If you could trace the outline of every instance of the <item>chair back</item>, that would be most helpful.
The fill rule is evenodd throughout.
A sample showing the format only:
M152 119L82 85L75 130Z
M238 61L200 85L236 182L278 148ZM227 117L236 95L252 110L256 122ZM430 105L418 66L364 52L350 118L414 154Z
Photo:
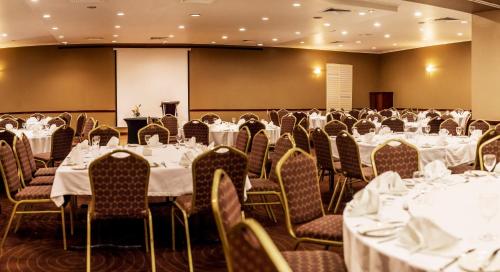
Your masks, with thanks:
M254 136L252 143L252 148L248 156L248 171L253 174L257 175L259 177L265 176L265 165L268 154L269 144L269 140L263 129Z
M0 130L0 140L4 140L5 141L12 147L14 142L14 138L16 137L16 134L8 130Z
M442 121L440 125L440 130L442 129L446 129L449 133L451 135L455 136L457 135L456 128L460 125L451 118L447 118L449 119L443 119L443 123Z
M307 153L311 153L310 141L308 133L301 125L295 126L295 127L293 131L293 138L297 148L301 148L303 150Z
M22 128L25 123L26 123L26 120L22 118L15 118L15 119L18 123L18 128Z
M40 113L35 113L29 116L32 117L33 117L39 121L45 118L45 115L44 115Z
M250 145L251 136L249 128L247 126L243 126L239 131L236 138L235 148L240 151L244 153L247 153Z
M337 136L342 130L346 130L347 131L348 129L346 125L340 121L336 120L332 120L325 125L324 129L328 136Z
M89 135L90 131L97 127L97 123L93 117L89 117L91 118L86 118L85 123L85 124L82 131L82 135L84 139L88 139L90 142Z
M479 148L479 154L480 164L481 170L486 170L486 168L484 165L484 158L483 156L487 154L491 154L496 156L496 162L497 164L500 160L500 135L498 135L493 138L481 144Z
M349 111L349 114L354 117L354 118L359 119L359 115L360 111L356 109L353 109Z
M204 123L213 124L215 121L216 120L221 118L216 114L214 113L207 113L201 117L201 121Z
M288 151L279 161L277 165L277 172L283 198L287 226L289 229L294 225L310 221L323 216L324 212L321 197L317 172L316 163L313 157L299 149L293 148Z
M30 164L30 166L33 172L37 171L37 167L33 152L31 146L30 142L28 138L25 134L22 134L21 139L23 142L25 146L28 156Z
M445 120L449 119L453 119L453 117L450 113L446 113L442 115L441 114L441 119Z
M347 132L343 130L336 138L336 143L339 155L340 163L341 163L342 173L345 177L359 179L366 181L367 180L363 173L362 168L359 149L355 139Z
M70 126L71 125L72 115L70 113L66 112L65 112L61 114L60 113L59 117L64 120L66 124Z
M479 147L484 143L491 139L495 138L496 136L500 135L500 130L498 131L494 129L490 129L481 136L478 141L476 145L476 154L475 158L474 167L475 170L479 170L481 169L481 165L479 151Z
M270 172L269 179L270 180L277 183L279 182L276 170L277 163L290 149L295 148L295 144L290 134L284 134L277 140L274 151L270 154L271 166Z
M116 150L93 161L89 167L89 173L92 196L91 202L89 206L89 212L93 218L107 219L108 218L144 218L147 213L148 205L148 189L150 173L150 166L148 161L142 157L126 150Z
M16 137L14 141L14 145L13 149L16 160L18 167L20 170L21 178L24 185L28 185L31 180L33 179L33 174L32 176L33 171L31 168L30 160L25 146L24 143L21 138L17 137Z
M72 148L72 144L74 135L74 131L70 126L65 125L57 128L52 135L51 150L51 159L55 162L64 160L70 152Z
M272 109L269 113L269 117L272 122L277 126L280 126L280 118L277 111L273 110Z
M51 118L47 123L47 125L51 126L54 125L57 127L59 127L65 125L66 125L66 120L65 122L62 118L58 117L53 117L55 118ZM69 124L68 125L69 127Z
M481 130L483 134L491 128L490 124L486 121L482 119L479 119L474 121L469 124L469 129L472 126L474 126L475 129L477 129Z
M344 115L342 112L338 111L336 111L329 113L327 116L327 122L329 122L333 120L336 120L341 121Z
M150 135L152 136L156 134L159 138L159 142L163 144L167 144L169 143L170 133L168 129L160 125L156 124L150 124L145 127L141 128L138 132L138 136L139 144L142 145L146 145L145 137L146 135Z
M297 123L297 118L294 116L290 114L286 115L281 118L281 132L279 133L283 134L287 133L292 134L294 128Z
M310 115L314 113L319 114L321 114L321 111L315 108L314 108L308 111L309 116Z
M353 125L352 129L356 128L359 134L362 135L369 133L371 129L375 129L376 127L374 123L373 123L369 120L364 119L358 121Z
M426 115L426 118L431 118L440 117L440 116L439 112L438 112L434 110L429 110Z
M91 142L94 136L99 136L100 138L99 145L102 146L106 146L110 139L113 137L120 139L120 132L117 130L106 125L102 125L94 129L89 132L89 142Z
M409 111L405 112L405 113L401 115L401 119L405 119L409 122L416 122L418 120L418 116L414 113L410 111Z
M177 136L178 132L178 118L171 114L167 114L161 118L161 124L166 128L167 128L170 134L170 136Z
M15 117L13 115L9 114L4 114L0 116L0 119L10 118L15 119Z
M327 133L323 130L319 128L315 128L311 133L312 140L315 148L316 157L318 166L322 169L336 172L333 162L333 156L330 139Z
M15 119L11 118L0 119L0 129L5 129L8 124L13 125L11 126L15 129L18 129L18 123Z
M384 116L383 116L378 113L374 113L376 112L369 114L368 114L365 119L373 122L377 121L378 122L382 122L382 121L384 118Z
M430 133L434 133L435 134L439 132L441 124L444 121L438 116L433 118L428 122L428 124L430 127Z
M239 119L244 119L242 120L248 121L253 119L254 120L259 120L259 116L255 115L257 114L251 113L246 113L242 115L241 115Z
M342 121L347 127L347 131L350 133L352 133L352 128L354 125L358 120L355 118L351 116L345 116L343 120Z
M393 171L398 173L403 178L412 178L415 171L419 171L420 168L419 163L419 154L417 148L403 140L397 139L392 139L374 149L371 155L372 167L373 167L374 175L376 176L388 171Z
M297 111L295 112L293 112L292 115L296 117L296 124L301 124L301 123L305 118L306 122L308 120L308 116L305 112Z
M188 139L192 137L195 137L197 143L201 143L205 145L209 145L209 129L208 125L198 120L192 120L183 125L183 129L185 138Z
M379 114L384 117L389 118L393 116L393 114L392 110L388 109L385 109L381 111L380 110Z
M495 129L496 133L500 134L500 124L497 124L495 127Z
M247 121L239 126L239 129L246 127L249 129L250 135L250 145L248 151L251 151L252 149L253 143L253 139L254 137L259 131L267 129L266 128L266 126L261 122L257 120L251 119Z
M78 115L77 120L75 132L75 136L77 137L81 137L83 132L86 121L87 115L86 117L86 113L82 113Z
M225 146L219 146L211 150L200 155L194 160L192 165L193 185L192 205L191 214L209 210L211 206L211 194L214 178L214 174L217 169L223 169L231 179L236 189L240 204L244 203L244 190L247 174L247 156L242 152L231 147Z
M6 193L9 200L13 201L13 196L21 187L21 183L20 178L18 174L18 169L15 158L14 153L9 144L2 140L0 143L0 169L2 177L4 184L4 188L6 189Z
M382 125L388 126L393 132L404 132L404 128L405 124L404 121L396 117L388 117L388 118L383 120L381 124Z
M278 119L280 120L281 123L283 117L289 114L289 111L285 109L281 109L277 111L278 115Z

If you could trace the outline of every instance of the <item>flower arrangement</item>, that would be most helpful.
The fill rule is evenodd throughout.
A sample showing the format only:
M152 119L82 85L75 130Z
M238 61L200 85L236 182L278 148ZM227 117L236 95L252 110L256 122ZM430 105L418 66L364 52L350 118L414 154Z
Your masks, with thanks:
M137 105L136 105L131 109L133 110L131 110L134 116L134 117L138 117L142 114L140 114L140 110L141 104Z

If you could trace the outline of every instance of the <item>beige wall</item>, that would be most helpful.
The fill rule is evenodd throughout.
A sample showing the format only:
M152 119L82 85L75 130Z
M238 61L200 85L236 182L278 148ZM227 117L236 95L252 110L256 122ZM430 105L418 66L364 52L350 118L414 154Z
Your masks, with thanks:
M470 79L471 65L470 54L471 42L464 42L437 46L427 47L390 53L381 55L380 66L380 91L394 91L394 106L399 107L438 108L459 108L471 109L471 94ZM425 69L428 64L433 64L438 69L432 73L427 73Z

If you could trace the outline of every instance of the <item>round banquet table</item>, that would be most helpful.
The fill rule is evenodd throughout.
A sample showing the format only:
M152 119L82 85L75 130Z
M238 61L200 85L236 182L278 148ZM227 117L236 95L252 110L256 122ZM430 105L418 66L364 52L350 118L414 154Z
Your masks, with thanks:
M466 177L462 175L453 175L434 181L420 181L404 195L381 195L380 206L377 214L357 216L349 216L350 208L344 210L343 240L344 258L349 272L384 271L439 271L457 257L463 256L468 249L475 249L474 253L483 257L477 259L476 265L482 264L492 251L500 247L500 217L497 211L489 222L481 216L479 199L482 194L490 194L500 195L500 177L488 175L479 177ZM457 242L441 249L416 251L408 249L401 243L397 230L392 236L384 237L368 237L360 234L359 230L365 225L398 220L406 224L411 216L423 217L432 220L436 225L450 234L458 238ZM461 267L462 259L458 259L442 271L464 271ZM495 240L486 242L480 239L481 235L489 232L495 236ZM491 266L492 270L500 269L500 257L493 259ZM500 196L491 204L498 210L500 201Z
M215 146L220 145L234 146L236 142L237 135L239 131L238 128L240 127L236 124L223 122L225 123L215 124L210 125L209 130L209 143L214 142ZM267 124L265 132L268 137L271 144L275 144L278 139L279 139L280 135L280 127L271 124Z
M373 141L369 143L363 140L363 136L357 139L362 163L368 166L371 166L371 152L379 145L390 139L403 139L416 146L419 152L419 157L421 165L423 166L435 160L441 160L449 167L461 165L461 164L473 162L475 159L477 141L474 140L468 137L446 136L447 145L439 145L439 135L421 135L412 133L413 136L409 140L405 134L397 134L380 135L375 135ZM330 137L333 156L338 159L338 152L336 144L336 137Z
M318 128L324 129L325 126L327 122L327 120L326 116L319 115L315 116L310 115L309 118L309 128L313 129Z
M24 129L19 129L15 130L12 130L19 138L23 132L26 135L29 140L32 150L34 154L49 152L51 151L51 134L48 129L43 130L36 132L30 130Z

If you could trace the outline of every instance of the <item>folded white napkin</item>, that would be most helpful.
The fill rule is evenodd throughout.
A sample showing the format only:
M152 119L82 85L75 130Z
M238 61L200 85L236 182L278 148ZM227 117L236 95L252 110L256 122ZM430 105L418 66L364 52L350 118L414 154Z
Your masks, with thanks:
M186 151L181 157L180 161L179 162L180 165L185 167L189 167L193 161L196 157L196 156L195 152L191 151Z
M40 120L40 121L43 125L47 125L48 124L48 120L49 121L53 118L49 117L47 117L45 118Z
M119 139L116 137L114 136L111 138L110 139L106 145L108 147L117 147L119 143Z
M374 138L374 133L367 133L361 136L361 137L363 141L363 142L368 143L372 143L372 142Z
M438 138L437 142L435 143L439 146L444 146L448 145L448 143L446 139L447 137L447 135L440 135Z
M74 148L71 152L70 156L69 154L70 162L76 163L74 164L78 165L82 165L83 163L83 159L82 155L80 151L80 148Z
M222 120L218 118L218 120L217 118L214 122L214 124L221 124L222 122Z
M149 140L149 146L155 147L156 146L161 145L161 143L159 141L159 135L157 134L155 134L151 136Z
M89 141L87 140L85 140L83 141L77 145L77 148L81 150L86 150L90 148L89 143Z
M443 128L444 129L440 129L438 135L441 136L447 136L449 135L449 131L448 130Z
M431 179L432 180L446 177L447 176L451 175L451 172L441 160L435 160L425 165L424 170L424 174L427 179Z
M445 248L453 245L460 239L441 228L430 219L422 217L412 217L403 230L400 232L399 237L400 242L411 251L418 250L435 250Z
M351 207L349 214L351 216L359 216L371 214L376 214L379 209L379 195L377 191L371 188L366 188L357 192L354 196L352 201L350 205Z
M471 139L476 141L480 139L478 138L481 138L482 134L482 130L476 129L472 131L471 135Z
M391 133L391 129L388 127L384 127L380 129L379 132L380 135L386 135Z
M6 124L5 127L6 130L12 130L13 129L13 125L11 124Z
M354 131L353 129L353 137L355 138L359 138L361 136L356 128Z
M316 117L319 115L315 112L313 112L313 114L312 112L310 116L312 117Z
M192 137L186 142L186 146L190 148L194 148L196 145L196 139L194 136Z
M237 123L238 126L246 122L245 121L244 119L243 119L239 119Z
M49 129L49 133L51 134L54 133L54 132L57 128L58 127L54 124L52 124Z
M38 121L35 117L31 117L26 120L26 124L34 124L38 123Z
M392 171L388 171L373 179L366 187L367 188L372 189L376 191L381 194L386 193L403 193L409 190L408 189L398 173Z
M273 121L270 121L268 125L272 127L273 125L274 127L274 125Z

